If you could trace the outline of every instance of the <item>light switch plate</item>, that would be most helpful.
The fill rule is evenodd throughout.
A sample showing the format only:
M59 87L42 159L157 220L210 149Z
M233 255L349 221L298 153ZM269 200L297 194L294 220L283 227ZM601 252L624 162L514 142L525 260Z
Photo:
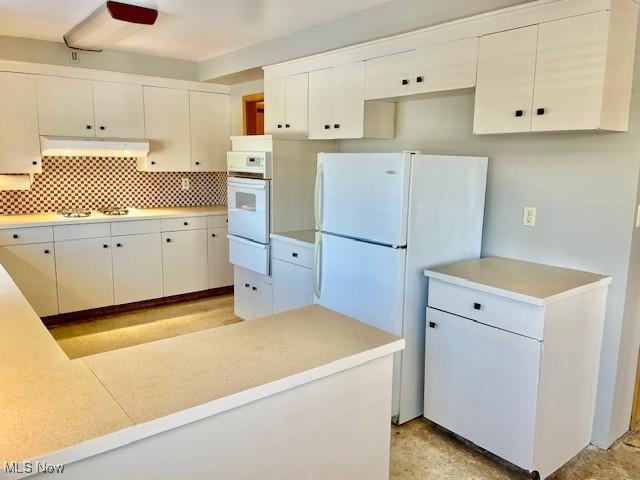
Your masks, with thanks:
M181 179L181 189L184 190L189 190L190 188L190 179L187 177Z
M530 207L526 206L523 210L523 223L521 223L525 226L534 227L536 223L536 208L534 207Z

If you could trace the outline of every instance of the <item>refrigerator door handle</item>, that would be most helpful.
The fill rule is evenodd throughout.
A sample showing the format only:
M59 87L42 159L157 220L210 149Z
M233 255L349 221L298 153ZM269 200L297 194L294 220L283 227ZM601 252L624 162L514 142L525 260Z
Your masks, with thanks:
M316 232L315 239L314 247L313 266L313 286L314 292L317 298L320 298L321 294L321 266L322 232Z
M322 188L324 172L324 164L320 163L317 168L314 195L314 202L315 224L316 230L322 231Z

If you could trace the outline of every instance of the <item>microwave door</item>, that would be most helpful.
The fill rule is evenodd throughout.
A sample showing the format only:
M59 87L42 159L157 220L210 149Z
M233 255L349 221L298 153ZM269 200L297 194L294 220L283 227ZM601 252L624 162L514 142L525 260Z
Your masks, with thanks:
M230 178L228 182L228 229L230 234L264 244L269 243L269 182L265 180Z

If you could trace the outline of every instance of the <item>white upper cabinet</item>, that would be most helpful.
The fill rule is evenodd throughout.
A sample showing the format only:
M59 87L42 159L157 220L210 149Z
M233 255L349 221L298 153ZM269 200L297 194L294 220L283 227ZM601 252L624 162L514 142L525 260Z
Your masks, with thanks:
M479 45L474 124L474 134L518 132L530 130L538 30L538 25L481 37Z
M308 72L284 77L265 80L265 133L276 135L285 138L307 138L308 96Z
M189 95L191 144L191 165L193 171L226 171L226 155L230 145L230 110L229 95L191 91Z
M414 72L415 50L410 51L368 60L365 63L366 67L365 82L365 99L367 100L396 97L411 94L414 84Z
M95 120L95 136L101 138L143 139L145 134L144 121L143 90L142 85L92 81L94 114Z
M331 129L333 120L334 112L333 98L334 92L334 68L328 68L315 71L309 73L309 105L308 134L308 139L331 139L333 133Z
M478 49L478 38L472 38L464 40L418 48L415 53L415 63L413 79L413 93L425 93L475 87L476 81L476 72Z
M150 143L150 152L147 158L138 160L138 169L148 171L170 171L185 172L191 170L191 148L190 127L189 92L175 89L144 86L144 93L145 129L146 133L145 137Z
M32 75L2 72L0 76L0 102L2 114L0 118L0 173L41 173L40 148L36 94L36 78Z
M40 135L71 137L95 137L93 107L92 82L88 80L49 76L37 76L37 94L39 125Z

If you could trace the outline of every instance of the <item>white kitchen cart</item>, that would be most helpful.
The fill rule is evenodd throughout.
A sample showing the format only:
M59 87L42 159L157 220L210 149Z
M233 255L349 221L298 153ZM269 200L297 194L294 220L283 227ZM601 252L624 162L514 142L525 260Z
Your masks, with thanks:
M530 472L533 478L546 478L590 443L591 438L606 300L610 277L584 272L502 258L492 257L433 268L424 272L429 278L429 294L426 321L425 417L483 448Z

